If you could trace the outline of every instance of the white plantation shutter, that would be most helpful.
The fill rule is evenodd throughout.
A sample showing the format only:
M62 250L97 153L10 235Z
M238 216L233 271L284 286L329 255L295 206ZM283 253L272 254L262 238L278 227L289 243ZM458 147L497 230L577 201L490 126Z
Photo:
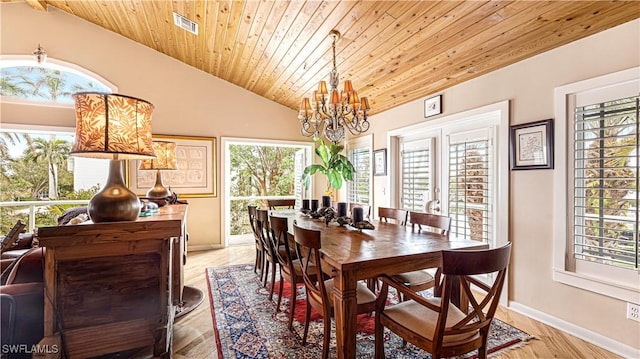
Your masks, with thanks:
M305 149L301 149L295 153L294 176L294 191L296 203L295 208L302 208L302 198L310 198L309 190L305 189L301 179L304 169L307 165L306 161L308 156Z
M433 162L432 139L423 139L423 140L404 142L401 143L401 167L400 171L401 175L400 187L401 193L401 208L407 210L420 211L424 211L426 202L431 198L432 186Z
M350 203L371 204L370 194L371 184L371 152L370 147L361 147L348 150L348 158L352 163L356 171L354 175L353 181L348 182L347 193L348 200Z
M469 239L486 242L493 240L494 233L492 213L493 201L493 151L489 128L467 133L455 134L448 136L448 215L452 218L451 229L451 237Z
M573 136L572 172L570 181L573 185L573 195L568 196L569 200L568 207L574 222L568 224L568 235L572 240L572 254L569 267L575 266L575 259L617 267L637 270L639 266L638 228L639 224L638 204L639 200L639 164L638 155L640 151L638 140L640 135L638 118L639 106L639 97L635 96L611 101L603 101L591 93L589 98L578 97L576 103Z

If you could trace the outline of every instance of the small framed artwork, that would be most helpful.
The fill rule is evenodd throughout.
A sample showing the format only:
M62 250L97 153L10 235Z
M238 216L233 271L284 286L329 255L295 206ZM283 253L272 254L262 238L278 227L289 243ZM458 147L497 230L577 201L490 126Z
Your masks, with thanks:
M510 156L511 170L550 169L554 169L553 124L553 119L548 119L529 123L510 126Z
M164 185L178 194L180 198L216 197L216 137L177 136L171 135L152 135L153 139L176 142L176 150L177 170L171 170L161 171ZM140 170L140 160L129 160L127 172L129 188L138 195L142 196L154 185L156 177L156 171Z
M375 150L373 154L374 156L374 175L377 176L382 176L387 174L386 149L378 149L380 150Z
M424 118L440 114L442 113L442 95L439 95L432 97L425 100L424 105L425 106L424 113L425 111Z

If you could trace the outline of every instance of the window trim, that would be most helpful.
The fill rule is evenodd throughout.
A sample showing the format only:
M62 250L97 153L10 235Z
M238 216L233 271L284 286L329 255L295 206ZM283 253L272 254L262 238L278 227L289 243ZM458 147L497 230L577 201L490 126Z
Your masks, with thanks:
M631 82L640 81L640 67L633 68L558 87L554 89L555 132L554 137L556 141L555 152L555 161L557 170L554 171L554 210L553 233L553 280L565 284L618 299L633 302L637 302L640 291L640 270L632 283L623 282L579 272L571 272L565 268L567 248L567 223L572 219L567 211L567 204L569 193L567 186L569 165L567 158L569 141L567 137L570 118L569 106L573 104L573 95L583 92L597 91L604 88L611 88Z

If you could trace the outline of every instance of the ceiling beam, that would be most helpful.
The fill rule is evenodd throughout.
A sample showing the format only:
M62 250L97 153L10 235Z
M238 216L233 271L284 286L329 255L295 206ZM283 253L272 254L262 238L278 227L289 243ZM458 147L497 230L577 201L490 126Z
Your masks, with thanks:
M47 6L46 1L42 0L26 0L24 1L34 9L42 11L47 11Z

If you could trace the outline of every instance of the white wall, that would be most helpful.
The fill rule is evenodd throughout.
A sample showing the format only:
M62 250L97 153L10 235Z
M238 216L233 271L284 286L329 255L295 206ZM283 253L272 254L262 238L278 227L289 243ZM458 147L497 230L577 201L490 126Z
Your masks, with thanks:
M530 308L624 344L617 348L609 348L623 352L630 347L640 350L640 323L625 319L627 303L552 281L552 257L553 245L552 218L565 215L553 212L553 170L531 170L527 171L511 171L510 176L510 188L503 188L510 194L509 236L514 244L512 258L509 299L526 308ZM555 87L634 67L640 65L640 20L636 20L580 40L450 88L443 92L443 114L437 118L509 99L511 124L525 123L554 117L553 91ZM387 131L426 121L423 116L424 98L371 117L374 136L374 149L387 148ZM376 176L374 187L375 207L391 205L387 178ZM509 156L506 148L499 156Z

